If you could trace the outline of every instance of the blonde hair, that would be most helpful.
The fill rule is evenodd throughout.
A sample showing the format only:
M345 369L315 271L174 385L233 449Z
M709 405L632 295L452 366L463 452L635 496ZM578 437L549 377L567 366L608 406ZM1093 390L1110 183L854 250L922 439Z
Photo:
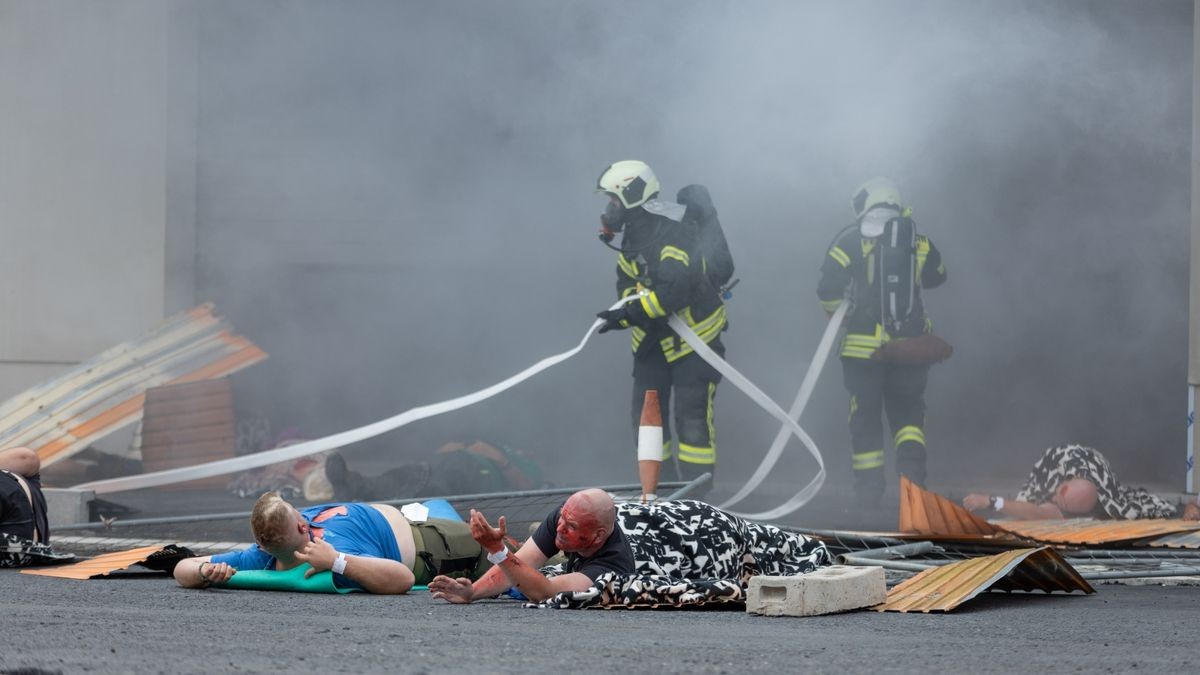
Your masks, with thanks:
M282 499L278 493L273 491L264 493L257 501L252 510L250 521L252 533L260 547L267 549L277 548L282 544L286 537L290 516L289 505Z

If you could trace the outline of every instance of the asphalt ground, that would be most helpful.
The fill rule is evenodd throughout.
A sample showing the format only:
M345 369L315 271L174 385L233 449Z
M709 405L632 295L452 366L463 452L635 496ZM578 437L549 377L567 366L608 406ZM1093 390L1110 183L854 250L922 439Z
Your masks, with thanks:
M42 578L0 569L0 672L178 673L251 672L531 673L572 671L602 673L885 672L1193 672L1199 639L1196 610L1200 587L1100 586L1097 595L987 594L948 614L902 614L867 611L807 618L753 616L740 611L527 610L514 600L494 600L461 607L434 600L424 591L398 597L352 594L344 596L180 588L167 576L134 575L88 581Z

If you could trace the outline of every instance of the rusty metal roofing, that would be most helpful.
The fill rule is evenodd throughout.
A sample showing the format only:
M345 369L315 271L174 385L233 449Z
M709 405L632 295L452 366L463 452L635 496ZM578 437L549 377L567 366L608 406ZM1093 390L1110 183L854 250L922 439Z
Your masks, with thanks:
M886 602L873 608L879 611L912 612L950 611L986 591L1043 591L1047 593L1056 591L1094 593L1092 586L1050 546L1014 550L994 555L974 558L941 566L924 571L894 587L888 594Z
M180 559L191 556L191 552L184 548L169 544L168 546L149 546L101 555L75 564L53 567L21 570L22 574L81 580L99 578L141 564L152 569L163 571L171 568Z
M987 521L972 514L965 509L944 497L923 489L910 481L902 475L900 481L900 506L899 529L904 532L911 532L930 535L995 535L1001 531Z
M113 347L50 380L0 403L0 447L25 446L36 450L43 466L48 466L77 452L95 440L141 419L146 389L153 387L222 377L264 360L268 355L246 338L233 334L224 320L213 315L213 305L207 303L167 319L142 337Z
M1091 545L1140 540L1183 532L1193 532L1200 529L1200 522L1175 519L1114 520L1069 519L1067 520L1005 521L996 524L1003 529L1021 536L1041 542L1059 544Z
M1024 521L1008 520L989 522L975 516L948 499L924 489L901 476L899 529L907 533L915 533L923 538L968 541L1029 541L1041 543L1087 545L1138 541L1176 533L1200 530L1200 523L1176 519L1116 520L1077 519ZM1200 542L1186 536L1176 540L1200 547Z

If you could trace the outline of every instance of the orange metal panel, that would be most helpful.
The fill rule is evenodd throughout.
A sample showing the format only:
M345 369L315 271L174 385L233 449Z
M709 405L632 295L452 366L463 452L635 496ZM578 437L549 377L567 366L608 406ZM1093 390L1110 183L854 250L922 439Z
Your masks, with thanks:
M1175 519L1101 521L1092 519L989 522L975 516L948 499L915 485L902 476L900 480L901 491L899 524L902 531L919 534L923 538L937 538L976 542L981 535L994 540L1026 540L1043 543L1086 545L1134 541L1183 532L1200 530L1200 523ZM1200 548L1200 537L1180 539Z
M1154 539L1145 543L1152 547L1182 548L1193 549L1200 549L1200 530L1194 530L1190 532L1174 534Z
M1094 589L1059 554L1049 547L1013 550L990 556L974 558L927 570L896 586L889 592L885 603L873 608L880 611L913 612L949 611L983 592L991 590L1010 591L1056 591L1094 593Z
M1059 544L1094 545L1138 540L1178 533L1200 531L1200 522L1175 519L1108 521L1088 519L1045 521L1003 521L997 525L1010 532L1041 542Z
M900 482L900 512L899 529L906 532L934 535L994 535L1002 531L986 521L975 516L948 499L929 491L924 490L901 475Z
M153 555L165 550L162 546L150 546L102 555L85 561L69 565L37 569L20 570L22 574L83 580L102 577L117 571L125 570L134 565L145 562Z

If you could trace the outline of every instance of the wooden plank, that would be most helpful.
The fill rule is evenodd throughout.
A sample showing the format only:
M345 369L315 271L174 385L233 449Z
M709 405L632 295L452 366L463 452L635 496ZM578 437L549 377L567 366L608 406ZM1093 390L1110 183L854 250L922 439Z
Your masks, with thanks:
M162 417L144 417L142 434L166 431L175 429L217 425L218 424L234 424L234 415L231 407L223 410L215 409L193 413L187 413Z
M151 432L142 432L141 446L144 452L147 448L167 447L185 444L232 438L234 434L234 426L223 423L214 425L195 427L183 427Z
M147 404L160 404L176 402L182 400L190 400L212 395L230 394L231 388L228 381L225 377L220 379L164 385L147 390Z
M179 399L167 401L153 401L148 399L144 408L144 416L153 417L161 416L166 417L180 414L228 408L232 405L232 391L226 391L221 393L207 394L189 399Z

